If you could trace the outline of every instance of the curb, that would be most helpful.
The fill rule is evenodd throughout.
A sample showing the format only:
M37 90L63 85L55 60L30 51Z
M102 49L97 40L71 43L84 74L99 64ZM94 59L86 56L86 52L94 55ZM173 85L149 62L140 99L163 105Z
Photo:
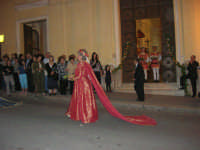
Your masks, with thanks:
M196 107L189 107L185 106L181 107L180 105L172 105L174 106L166 105L159 105L145 104L145 102L122 102L119 100L112 100L111 98L111 102L116 109L134 109L139 110L158 111L179 113L192 113L199 114L200 116L200 108ZM70 101L70 96L65 96L67 97L61 96L54 97L46 96L30 96L26 97L17 95L13 97L12 97L16 102L23 101L24 104L31 104L35 102L42 104L46 104L50 103L58 105L66 106ZM101 103L98 98L96 98L97 100L96 102L99 108L103 107ZM8 99L7 97L6 99Z

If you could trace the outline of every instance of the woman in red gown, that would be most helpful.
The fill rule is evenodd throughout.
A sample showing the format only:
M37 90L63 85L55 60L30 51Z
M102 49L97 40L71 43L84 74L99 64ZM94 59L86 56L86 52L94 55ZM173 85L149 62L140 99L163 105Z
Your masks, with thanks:
M113 116L131 123L141 125L156 125L156 121L153 119L149 117L145 116L124 116L117 111L113 106L109 100L101 86L96 78L96 77L90 65L87 61L88 54L87 54L86 50L82 49L78 52L79 65L78 63L77 68L75 72L74 83L74 89L70 104L68 109L65 115L69 117L73 120L80 121L83 123L90 123L94 122L99 119L98 118L98 112L92 85L93 85L101 102L108 112Z

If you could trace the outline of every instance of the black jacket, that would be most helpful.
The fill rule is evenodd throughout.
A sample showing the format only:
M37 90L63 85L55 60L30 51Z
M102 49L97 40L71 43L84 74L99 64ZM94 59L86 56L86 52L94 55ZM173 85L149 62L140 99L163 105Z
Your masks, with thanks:
M47 63L46 66L46 70L48 74L48 77L52 77L56 79L57 79L58 74L57 73L57 66L55 62L52 67L52 69L49 65L49 63ZM54 72L54 75L51 75L51 72Z
M138 86L140 84L144 84L144 71L142 66L140 65L142 64L138 64L135 70L135 75L134 73L135 81L135 86Z
M3 67L3 68L4 75L8 76L6 75L12 75L14 72L14 67L13 66L9 66L7 65Z
M198 78L197 69L198 65L199 67L199 63L196 61L192 62L194 63L189 63L187 70L188 68L188 78L193 79L197 79Z

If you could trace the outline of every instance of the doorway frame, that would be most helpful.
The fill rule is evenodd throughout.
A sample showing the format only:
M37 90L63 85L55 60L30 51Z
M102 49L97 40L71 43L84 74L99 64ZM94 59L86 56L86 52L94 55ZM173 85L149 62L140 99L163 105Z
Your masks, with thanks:
M17 52L18 54L22 53L24 53L24 49L23 48L22 50L21 41L24 41L23 37L21 37L21 30L20 25L25 23L37 21L46 20L47 30L47 35L46 33L47 39L47 51L45 52L49 52L49 21L48 16L39 16L41 17L30 18L17 20L16 23L16 37L17 43L16 41ZM21 51L23 50L23 52Z

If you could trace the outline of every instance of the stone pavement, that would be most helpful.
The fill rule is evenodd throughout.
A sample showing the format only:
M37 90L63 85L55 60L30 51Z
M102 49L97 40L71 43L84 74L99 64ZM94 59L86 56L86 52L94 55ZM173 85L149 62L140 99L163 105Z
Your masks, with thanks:
M124 108L122 109L128 109L132 108L140 110L143 109L143 110L162 111L176 112L185 113L191 113L200 114L200 98L197 97L195 98L183 96L170 96L156 95L152 95L146 94L145 96L145 100L144 102L140 102L136 101L136 94L132 93L122 93L115 92L111 93L107 93L107 95L111 101L114 106L118 109ZM6 96L3 91L0 91L0 97L4 97L11 100L17 101L21 101L24 103L38 103L45 104L50 103L53 105L65 105L69 103L70 101L71 96L69 95L64 96L60 95L54 96L32 96L34 95L30 94L27 96L23 96L18 93L14 93L11 97L6 97ZM100 102L97 95L97 103L99 107L103 107L100 103Z

